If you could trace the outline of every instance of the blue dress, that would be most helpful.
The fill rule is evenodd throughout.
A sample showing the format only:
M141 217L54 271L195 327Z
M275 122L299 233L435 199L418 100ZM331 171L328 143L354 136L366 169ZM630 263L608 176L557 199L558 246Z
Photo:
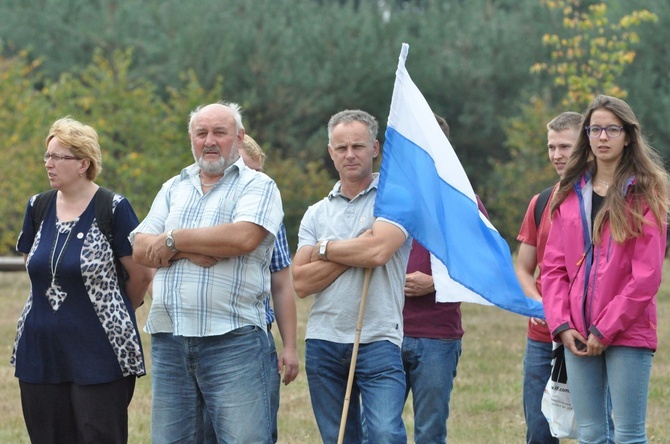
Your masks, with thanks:
M138 225L139 221L128 201L118 193L114 198L114 249L100 230L95 215L95 197L77 220L66 222L57 221L55 199L50 203L43 222L37 230L33 226L31 214L34 197L29 201L22 230L17 243L17 250L28 255L27 268L31 283L30 294L19 320L12 359L15 369L15 376L23 382L41 384L74 383L81 385L112 382L131 375L145 375L143 352L132 305L124 290L119 287L114 262L114 250L121 257L131 255L132 249L127 235Z

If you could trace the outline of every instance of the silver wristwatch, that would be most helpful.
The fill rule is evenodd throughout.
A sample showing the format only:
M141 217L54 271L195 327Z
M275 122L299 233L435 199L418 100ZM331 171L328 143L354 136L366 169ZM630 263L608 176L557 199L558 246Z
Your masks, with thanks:
M174 230L170 230L167 234L166 241L165 240L166 245L172 252L176 252L178 251L176 247L175 246L175 241L172 235L172 234Z
M327 240L326 240L322 242L319 247L319 253L320 259L325 260L327 260L327 245L329 241Z

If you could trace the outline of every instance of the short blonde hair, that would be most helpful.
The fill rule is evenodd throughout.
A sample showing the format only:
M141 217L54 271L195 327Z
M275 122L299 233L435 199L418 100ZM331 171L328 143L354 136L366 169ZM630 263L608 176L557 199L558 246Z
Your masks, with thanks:
M97 132L90 126L84 124L68 116L55 121L50 130L46 140L47 147L52 139L56 138L62 146L69 149L73 155L82 159L89 160L90 164L86 172L86 176L88 180L94 180L102 170L102 157Z
M266 157L266 156L262 149L253 138L246 134L245 134L242 147L252 160L260 161L261 167L263 167Z

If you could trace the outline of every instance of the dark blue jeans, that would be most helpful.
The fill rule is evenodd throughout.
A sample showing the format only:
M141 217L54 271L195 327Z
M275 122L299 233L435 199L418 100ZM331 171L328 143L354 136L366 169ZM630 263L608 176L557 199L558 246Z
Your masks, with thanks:
M278 433L277 418L280 402L280 395L281 375L278 371L278 357L273 335L269 329L268 331L269 345L269 356L270 362L268 374L268 380L270 392L270 405L272 437L273 442L276 443L278 439Z
M523 403L525 419L527 427L526 434L526 444L558 444L559 440L551 435L548 422L541 410L541 403L545 387L551 375L552 344L528 339L524 358Z
M405 337L403 341L402 354L407 386L406 393L406 399L411 389L413 400L414 422L414 439L416 444L440 443L444 444L447 439L447 421L449 414L449 407L450 397L457 371L457 365L462 351L460 338L455 340Z

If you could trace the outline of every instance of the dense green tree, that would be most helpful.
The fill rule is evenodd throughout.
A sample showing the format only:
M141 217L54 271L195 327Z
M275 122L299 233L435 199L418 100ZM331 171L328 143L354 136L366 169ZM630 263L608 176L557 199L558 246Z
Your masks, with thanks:
M21 81L34 89L11 91L7 97L27 96L15 100L24 108L40 102L29 121L15 127L38 129L24 133L5 123L10 130L0 141L20 135L39 153L44 132L53 119L67 113L98 126L107 152L102 182L129 194L139 211L143 213L156 185L189 161L185 128L188 111L203 99L227 99L242 104L246 129L279 160L294 163L305 172L313 161L336 177L326 153L326 123L331 114L345 108L362 108L378 116L383 137L401 42L411 44L407 68L435 112L445 117L452 127L452 142L476 190L483 198L497 228L512 234L519 222L506 224L505 204L496 209L498 202L509 202L498 176L502 165L527 162L527 155L510 139L514 118L535 122L534 106L527 97L540 96L547 110L556 108L565 91L551 84L557 73L530 74L529 67L535 63L552 63L551 52L559 49L543 45L542 35L559 35L568 40L589 30L563 36L563 11L547 8L543 0L413 0L409 1L283 0L197 0L5 0L0 3L0 58L20 61L33 72ZM611 0L603 17L627 32L619 19L644 6L660 19L636 30L640 39L635 64L615 74L655 145L668 153L670 107L669 52L665 50L670 9L666 0L639 2ZM597 61L605 53L608 64L618 65L614 47L598 46L589 56ZM604 2L582 0L576 10L581 14ZM617 30L607 28L606 36L619 35ZM126 110L131 107L145 110L140 114ZM543 137L544 126L533 128ZM283 190L286 195L299 191Z
M549 8L562 16L562 29L549 32L542 40L552 48L552 61L533 65L533 72L549 72L555 85L554 96L562 100L541 100L536 93L531 95L528 104L523 107L520 115L507 119L507 145L511 156L509 162L494 162L493 181L487 184L487 196L496 196L492 201L491 212L498 222L498 228L512 245L527 205L531 197L556 180L555 173L547 161L546 147L546 123L563 110L582 111L597 93L603 93L624 98L628 93L618 85L625 67L631 64L635 58L639 40L636 30L643 22L655 22L655 15L646 10L623 11L620 7L613 12L603 2L582 4L579 0L542 0Z
M543 42L552 48L551 61L547 63L538 63L533 67L534 71L546 71L553 76L555 84L564 90L565 95L561 103L565 107L586 108L596 94L607 94L625 99L628 93L619 86L619 79L626 66L632 63L636 55L633 45L639 43L639 36L635 29L646 23L655 23L659 17L645 9L634 10L620 17L610 17L606 3L602 2L582 7L580 0L542 0L550 9L561 11L563 16L563 28L561 33L543 35Z
M8 180L0 182L0 195L4 196L0 209L0 255L12 252L21 225L26 203L30 196L49 187L41 157L45 149L44 140L53 121L67 114L94 127L98 133L103 154L103 171L97 182L127 196L141 218L146 214L153 199L163 182L194 161L187 134L188 113L199 104L216 101L221 89L221 79L212 91L205 90L192 72L182 75L182 88L170 88L165 100L147 80L132 80L128 75L132 51L114 51L109 60L96 51L92 63L78 75L64 74L56 81L43 80L36 71L40 62L29 62L26 55L0 61L0 146L4 147L0 175ZM268 168L284 192L283 197L290 239L295 242L298 224L306 207L323 196L333 183L319 163L300 158L282 159L279 155ZM43 84L39 90L34 84Z
M550 106L549 100L534 96L529 98L519 115L505 119L506 143L511 158L506 161L494 161L489 181L485 185L483 194L488 212L502 236L507 239L512 249L516 249L517 243L515 239L531 197L557 181L555 170L549 161L547 148L546 123L566 108Z
M214 88L216 79L223 77L226 87L221 96L244 104L246 122L260 140L288 156L306 152L309 158L326 160L322 148L325 122L333 113L345 108L363 108L379 117L382 127L387 118L397 57L403 40L412 46L409 68L435 110L446 117L454 128L454 142L475 183L486 175L486 157L505 158L506 154L500 147L503 134L498 118L514 112L514 97L532 80L526 69L544 51L538 38L545 12L536 1L519 3L511 0L389 2L237 0L185 2L177 0L115 0L110 2L71 0L8 0L0 4L0 38L7 42L7 50L31 47L34 55L44 59L44 71L48 78L56 78L63 72L79 72L88 65L97 47L109 59L114 50L132 47L135 54L127 76L132 79L145 79L155 84L161 93L164 86L178 86L180 73L192 68L205 88ZM41 33L32 32L34 22L40 23Z
M446 118L452 129L452 144L476 188L485 182L490 170L490 161L508 159L504 144L505 134L503 119L519 112L519 97L522 89L540 85L540 79L531 77L527 68L536 60L543 60L547 54L540 41L543 30L539 24L547 22L548 12L536 2L475 0L465 2L447 1L427 1L423 13L409 12L397 17L399 22L408 21L412 24L403 36L408 41L418 43L411 46L407 66L414 80L435 112Z
M627 8L644 7L658 17L658 22L652 25L642 26L635 30L639 34L640 44L635 46L636 56L633 64L627 67L621 75L620 84L628 93L626 100L634 110L640 121L643 129L653 146L663 154L667 161L670 157L670 93L670 52L667 47L668 35L670 28L670 2L663 0L652 0L644 2L624 2ZM624 12L630 11L625 8Z
M289 245L293 253L297 247L297 235L299 226L306 209L311 205L324 198L333 187L334 182L323 168L321 161L306 161L302 155L298 160L294 157L288 158L281 158L281 153L276 152L277 158L271 149L265 150L268 156L265 166L266 173L276 181L282 196L284 214L284 223L287 228ZM324 152L326 149L324 144Z
M2 154L0 162L0 204L0 255L13 250L22 224L27 199L38 187L49 187L44 171L42 156L44 149L45 128L50 128L46 114L49 105L41 93L32 86L36 83L42 80L37 70L39 62L29 62L26 58L26 54L22 53L16 57L8 58L0 58L0 147Z

